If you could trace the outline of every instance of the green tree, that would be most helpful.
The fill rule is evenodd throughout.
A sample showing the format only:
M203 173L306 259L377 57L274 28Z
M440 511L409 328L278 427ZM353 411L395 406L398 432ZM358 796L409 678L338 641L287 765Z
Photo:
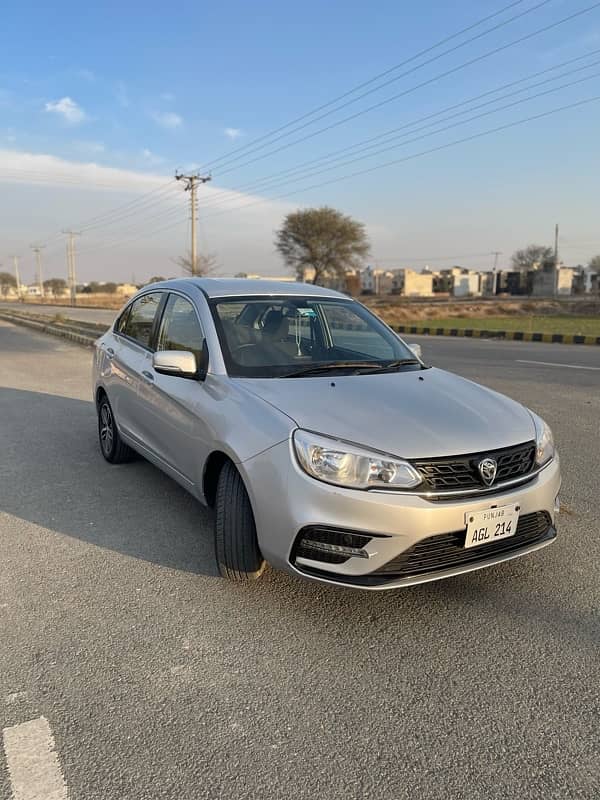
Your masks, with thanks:
M149 284L154 283L161 282L165 281L165 277L161 276L153 276L149 278L148 283Z
M115 294L117 290L117 284L114 282L107 282L101 287L101 291L108 294Z
M320 284L329 279L342 278L347 270L358 268L369 252L370 246L364 225L339 211L329 207L322 207L293 211L285 217L282 227L276 232L275 245L289 269L294 271L299 279L303 279L305 270L314 269L313 284Z
M67 287L67 284L65 280L61 278L51 278L44 281L43 284L45 290L51 292L55 298L62 294Z
M0 272L0 293L5 297L7 296L10 289L12 288L16 288L16 280L14 276L10 273L6 272Z
M553 264L554 258L554 252L551 247L533 244L525 248L515 251L511 258L512 264L515 270L526 270L531 269L548 264Z

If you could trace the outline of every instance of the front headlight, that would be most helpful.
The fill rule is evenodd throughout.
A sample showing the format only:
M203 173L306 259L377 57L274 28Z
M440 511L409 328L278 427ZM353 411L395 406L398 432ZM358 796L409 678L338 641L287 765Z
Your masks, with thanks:
M552 432L550 428L544 420L531 411L534 422L536 431L536 465L542 466L549 462L554 457L555 449Z
M416 486L422 482L422 478L413 466L400 459L364 449L358 446L299 429L294 432L293 438L294 448L300 465L309 475L331 484L357 489L382 488L408 489Z

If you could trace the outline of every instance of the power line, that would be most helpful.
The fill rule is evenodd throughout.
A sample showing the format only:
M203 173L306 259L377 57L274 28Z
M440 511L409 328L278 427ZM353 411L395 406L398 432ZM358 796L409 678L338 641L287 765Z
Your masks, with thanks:
M370 112L448 76L456 73L479 62L568 22L600 6L600 1L571 14L543 27L531 32L449 69L398 93L319 129L253 158L243 162L234 167L221 171L219 175L224 175L236 169L240 169L244 167L308 140Z
M236 153L247 150L256 144L281 132L329 107L382 78L403 67L468 32L498 16L516 6L521 5L524 0L517 0L501 8L497 11L446 37L393 66L324 103L281 126L264 134L210 162L206 166L212 166L224 160L228 160Z
M241 209L268 202L275 202L308 191L320 188L403 163L437 152L530 122L585 105L600 100L600 95L588 98L515 121L440 145L399 159L395 159L381 164L341 176L287 193L273 197L264 198L211 214L205 215L209 217L220 216Z
M481 253L476 253L442 256L420 257L417 258L413 257L399 256L392 258L374 258L373 260L378 263L382 262L384 263L389 262L396 263L400 261L420 263L427 263L437 261L448 261L464 259L478 258L482 258L489 255L489 252L479 252Z
M137 220L137 221L123 229L114 231L112 235L120 237L124 234L135 233L139 231L140 233L147 232L154 222L162 222L166 220L176 218L181 219L181 208L178 207L165 212L149 217L144 217ZM111 242L102 242L102 244L90 248L86 248L83 252L90 252L90 250L104 249L104 247L111 244ZM120 242L120 238L117 238L116 243Z
M235 190L220 192L207 204L212 207L220 204L233 191L243 192L276 188L276 186L305 179L315 174L349 164L413 142L469 122L487 115L498 112L519 104L597 77L599 73L594 73L579 80L560 85L509 104L501 106L411 139L412 135L435 124L449 120L527 91L600 64L600 59L589 64L506 94L422 126L400 136L390 136L393 130L371 138L365 141L374 143L360 149L360 143L332 152L330 156L351 151L355 151L352 155L371 150L377 146L377 141L387 137L387 143L404 139L401 143L379 149L369 155L344 161L340 158L331 159L326 156L304 163L308 165L321 165L315 170L303 170L303 165L277 173L254 184L247 185ZM400 130L413 127L422 120L417 120L394 129ZM477 97L449 107L454 108L472 103ZM444 113L447 108L423 118L426 120ZM483 93L479 98L498 91L504 87ZM278 175L285 176L283 180L272 182ZM532 75L508 85L530 79ZM342 161L336 166L329 166L337 161ZM292 177L297 173L301 173L298 177Z
M172 195L174 198L175 180L171 179L166 183L149 192L144 194L133 200L125 204L112 209L79 225L82 229L87 230L98 227L102 227L110 223L111 219L116 217L120 220L127 218L136 213L143 208L146 210L151 207L165 203L165 196ZM150 195L160 195L162 196L150 199Z

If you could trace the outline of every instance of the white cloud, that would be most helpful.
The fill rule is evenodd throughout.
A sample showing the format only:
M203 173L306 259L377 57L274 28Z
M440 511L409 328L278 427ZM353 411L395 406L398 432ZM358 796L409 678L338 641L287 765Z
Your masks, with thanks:
M58 114L62 116L67 123L71 124L78 124L86 119L86 114L80 106L74 101L70 97L66 96L57 101L50 101L45 104L45 111Z
M173 112L155 112L151 116L157 124L167 129L174 129L178 128L183 124L183 120L181 116Z
M233 141L243 136L243 130L236 128L228 127L224 129L224 133L226 137Z
M188 208L183 187L164 166L153 169L148 163L145 170L123 169L5 148L0 145L0 216L7 231L6 252L25 251L32 240L32 229L41 241L66 227L77 225L157 189L153 197L161 203L147 213L141 205L135 215L122 220L115 217L105 225L89 230L81 239L77 273L81 280L129 280L134 262L138 279L163 273L174 258L188 250ZM272 246L272 232L280 223L286 213L297 206L273 201L261 202L262 198L231 191L209 183L203 187L201 202L206 213L205 230L210 238L210 250L218 251L223 273L230 274L252 270L251 264L259 264L262 274L281 274L283 267ZM43 256L50 274L60 274L64 267L64 245L62 239L49 245ZM18 191L1 191L3 184L17 187ZM227 209L233 213L221 215Z
M154 165L158 165L164 162L166 160L162 157L157 155L147 148L143 148L140 154L143 160L149 164Z

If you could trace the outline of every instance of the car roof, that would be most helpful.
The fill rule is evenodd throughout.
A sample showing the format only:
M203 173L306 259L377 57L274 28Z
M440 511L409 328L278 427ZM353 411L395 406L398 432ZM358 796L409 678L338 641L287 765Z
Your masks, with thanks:
M289 282L265 279L225 278L199 278L193 277L177 279L166 282L163 286L170 285L174 288L178 285L182 288L191 284L201 289L209 298L232 297L267 296L305 296L347 298L344 294L324 287L292 281Z

